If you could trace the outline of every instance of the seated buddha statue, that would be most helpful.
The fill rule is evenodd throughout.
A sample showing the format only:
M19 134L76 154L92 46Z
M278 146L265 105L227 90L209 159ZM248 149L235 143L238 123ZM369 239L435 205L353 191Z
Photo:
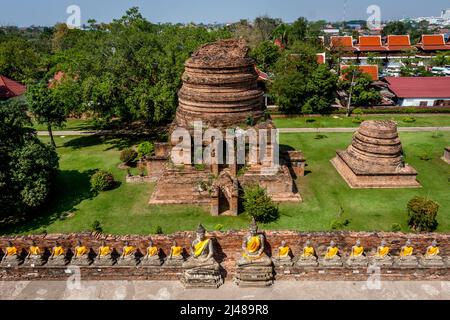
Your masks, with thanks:
M286 241L282 240L280 247L278 249L278 253L273 259L274 264L278 266L289 266L293 265L292 256L292 252L290 248L287 244Z
M156 247L151 239L150 238L149 243L149 244L146 250L146 253L141 262L143 264L141 265L150 266L160 266L163 262L160 255L160 250Z
M417 266L417 259L413 254L414 249L411 245L411 241L407 240L405 244L401 249L400 254L397 260L397 264L398 266L409 267L413 267Z
M165 261L166 266L167 265L176 266L181 266L185 259L183 255L183 249L182 247L178 245L176 241L173 241L173 243L168 256Z
M206 237L206 231L202 224L199 224L196 233L196 238L192 241L190 249L191 253L190 257L183 264L183 269L212 268L218 268L219 266L217 262L214 257L214 248L213 241Z
M377 247L377 250L375 254L372 258L372 263L376 265L384 265L388 266L392 265L393 261L393 260L390 254L390 247L388 246L387 245L385 240L382 240L380 244L381 245Z
M122 253L118 260L118 265L127 266L136 266L137 263L136 258L136 253L137 251L135 247L131 245L128 241L126 241L122 251Z
M367 259L365 253L364 248L361 244L361 241L358 239L353 247L352 247L349 259L347 260L347 264L350 266L367 266Z
M66 256L65 255L65 251L61 245L60 242L57 241L51 252L51 256L49 257L48 264L52 266L63 266L67 264Z
M74 254L71 261L71 264L79 266L87 266L91 264L91 258L89 255L90 250L85 246L84 246L80 240L77 240L77 245L75 249Z
M300 266L306 266L313 267L318 265L317 258L315 251L315 250L312 246L310 240L307 240L304 245L302 253L298 259L296 263Z
M258 234L258 228L254 219L253 220L249 229L250 233L244 239L242 245L243 253L241 257L237 262L237 267L250 266L272 266L272 260L264 253L265 247L265 238L263 234Z
M2 259L0 265L5 266L11 267L14 266L18 266L22 261L19 251L14 245L11 241L8 241L8 246L6 247L5 254Z
M339 250L334 241L331 241L330 244L322 261L323 265L335 267L336 266L342 266L342 261L339 252Z
M42 252L39 246L38 247L36 243L33 239L31 246L29 247L28 254L25 259L24 265L30 266L32 267L37 266L41 266L44 262Z
M105 241L102 241L102 245L100 246L98 250L98 254L94 262L95 265L104 266L110 266L114 264L115 262L114 258L112 254L113 251L111 247L107 245Z
M265 238L263 234L258 233L258 228L255 219L253 219L249 229L249 234L244 237L242 245L243 253L236 263L236 270L235 283L240 287L263 287L273 285L273 267L272 260L265 253Z
M438 244L436 240L433 240L431 244L427 249L425 255L422 257L421 262L424 266L431 266L440 267L444 266L444 262L442 257L440 256L440 252Z

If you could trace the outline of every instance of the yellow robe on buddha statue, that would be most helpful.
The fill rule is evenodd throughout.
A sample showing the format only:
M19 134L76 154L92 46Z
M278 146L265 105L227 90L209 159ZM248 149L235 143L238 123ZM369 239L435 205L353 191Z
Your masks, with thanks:
M30 250L29 248L31 254L34 255L40 255L41 253L41 251L39 247L37 246L32 246L31 248L30 246Z
M247 242L246 248L248 253L253 254L253 253L257 253L260 250L261 246L261 242L259 236L252 236ZM256 256L250 255L244 252L243 255L245 258L250 259L258 259L262 256L260 255Z
M12 256L17 254L18 252L17 248L15 247L7 247L6 250L6 256Z
M401 249L400 256L402 257L411 256L413 252L413 247L404 247Z
M104 247L100 247L99 254L101 256L106 256L111 253L110 247L108 246L102 246Z
M64 254L64 249L60 246L56 247L53 250L53 255L55 256L59 256Z
M315 252L313 247L305 247L303 250L303 252L302 257L306 258L310 258L310 257L314 256Z
M288 246L284 246L286 247L280 247L279 250L279 256L280 258L284 258L288 257L290 252L290 247Z
M205 240L198 243L194 246L194 256L196 257L200 256L206 247L209 243L209 239L205 239Z
M152 257L156 255L158 252L158 251L157 247L154 246L147 249L148 256Z
M427 249L426 256L430 257L431 256L437 256L439 253L440 252L438 247L431 247Z
M340 250L336 247L331 247L333 248L329 248L325 256L326 259L330 259L336 257L339 251Z
M171 248L172 254L172 256L181 256L182 252L182 247L176 246L178 247L173 247Z
M389 253L390 252L390 248L388 247L380 247L378 250L377 254L376 252L376 257L382 258L386 257Z
M364 252L364 248L361 246L358 247L356 246L354 247L353 248L351 253L351 257L358 257L362 256Z
M82 256L87 254L88 253L88 249L84 246L80 246L82 247L77 247L76 250L76 257Z
M128 246L124 248L124 255L127 256L131 255L134 251L136 249L132 246Z

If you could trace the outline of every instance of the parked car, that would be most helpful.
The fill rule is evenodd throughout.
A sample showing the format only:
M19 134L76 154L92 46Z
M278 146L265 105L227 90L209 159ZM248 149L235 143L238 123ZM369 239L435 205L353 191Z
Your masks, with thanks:
M445 67L433 67L431 70L431 71L434 75L445 76L450 76L450 69L449 69Z

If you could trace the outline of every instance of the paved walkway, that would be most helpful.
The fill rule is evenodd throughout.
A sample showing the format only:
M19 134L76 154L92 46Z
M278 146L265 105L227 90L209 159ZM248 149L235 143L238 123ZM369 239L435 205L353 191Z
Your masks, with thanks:
M366 282L330 282L320 281L316 282L298 281L278 281L270 288L238 288L235 284L228 282L216 290L208 289L184 289L178 281L82 281L78 284L64 281L6 281L0 283L0 299L15 300L42 300L47 299L70 300L84 299L93 300L130 300L134 299L145 300L177 300L181 299L204 300L214 300L218 299L231 300L289 300L320 299L337 300L341 299L362 300L372 299L383 300L408 300L412 299L429 300L450 300L450 282L431 281L427 282L408 281L402 282L380 282L378 288L376 283L371 285Z
M357 126L353 128L279 128L280 133L344 133L353 132L357 130ZM110 130L94 130L78 131L68 130L66 131L53 131L53 136L79 136L102 135L108 135L117 134L117 132ZM398 130L400 132L421 132L450 131L450 127L399 127ZM47 131L39 131L36 133L40 136L47 136L49 135ZM130 133L120 132L118 134L127 135L131 135L136 134L131 132Z

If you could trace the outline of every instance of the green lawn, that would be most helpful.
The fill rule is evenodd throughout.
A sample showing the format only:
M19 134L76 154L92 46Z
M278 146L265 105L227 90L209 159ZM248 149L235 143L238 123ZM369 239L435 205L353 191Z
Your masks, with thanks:
M86 130L93 129L94 127L91 120L71 118L67 120L66 125L62 128L53 128L53 130L75 130L73 131L82 130ZM34 129L40 131L46 131L48 126L35 123L34 122L33 127Z
M355 120L355 116L349 118L342 115L313 117L274 118L273 121L278 128L324 128L347 127L357 127L361 124ZM446 126L450 126L450 114L448 115L413 115L409 116L401 115L363 115L357 116L362 120L385 120L390 119L396 121L400 127L423 127ZM404 120L409 117L414 118L415 122L405 122Z
M94 137L57 137L57 141L61 170L54 193L48 206L28 223L9 230L2 230L1 233L18 233L22 234L39 233L45 230L50 233L60 232L64 233L89 230L95 220L101 221L104 232L118 234L147 234L153 232L156 226L161 226L165 234L180 230L193 230L200 221L209 229L213 229L218 224L222 224L225 229L239 229L247 226L248 220L245 216L233 217L210 217L207 208L183 205L159 206L151 206L147 204L154 186L153 184L131 185L124 183L125 172L116 167L120 163L118 150L132 143L125 140ZM298 180L299 188L305 203L280 205L282 217L278 222L263 226L267 229L329 230L331 222L336 219L341 206L344 210L343 218L349 219L350 223L346 229L355 230L390 230L393 223L400 223L404 231L407 231L405 206L408 200L416 195L428 196L440 203L438 231L450 231L450 166L440 159L444 148L450 142L450 132L436 134L430 133L402 133L401 136L408 162L417 169L423 188L416 189L366 190L351 190L334 169L329 160L333 157L337 148L344 148L351 142L351 134L343 133L327 134L325 139L315 140L316 134L281 134L281 143L303 150L307 158L308 174ZM97 168L110 169L121 183L116 189L96 195L90 192L89 177ZM420 160L418 156L424 152L432 154L433 159L429 161Z

